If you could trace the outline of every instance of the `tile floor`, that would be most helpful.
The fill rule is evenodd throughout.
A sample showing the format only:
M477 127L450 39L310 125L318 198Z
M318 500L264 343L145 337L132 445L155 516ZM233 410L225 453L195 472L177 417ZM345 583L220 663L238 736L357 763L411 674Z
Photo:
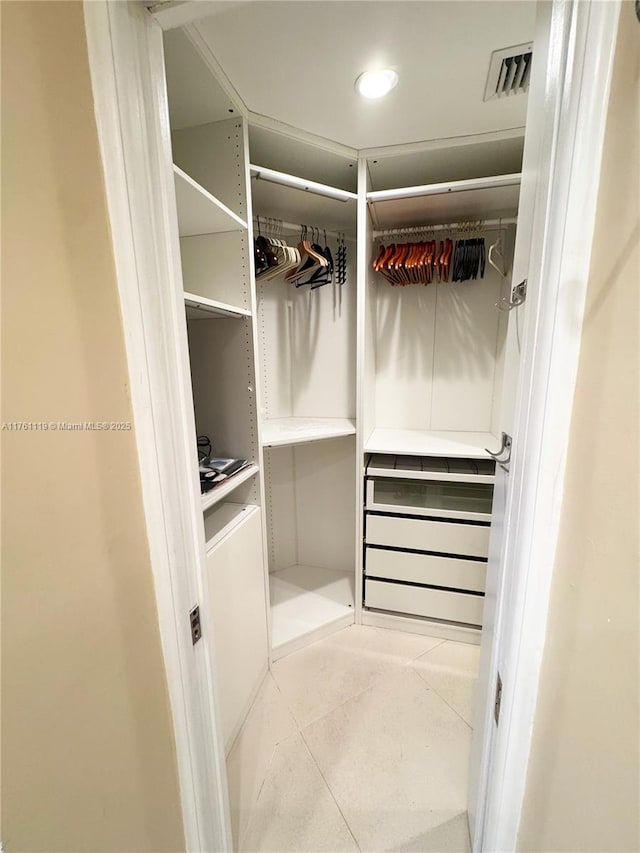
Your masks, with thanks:
M227 760L234 839L241 853L268 851L299 853L347 853L351 851L455 851L469 851L466 811L467 768L471 733L472 695L479 663L479 647L466 644L364 626L352 626L275 663Z

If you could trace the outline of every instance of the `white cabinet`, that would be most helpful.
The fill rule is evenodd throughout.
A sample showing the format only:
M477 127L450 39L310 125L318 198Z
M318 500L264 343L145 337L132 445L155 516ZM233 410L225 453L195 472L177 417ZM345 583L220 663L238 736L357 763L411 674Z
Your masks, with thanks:
M218 693L224 741L228 749L239 730L268 668L267 624L266 620L261 515L260 507L229 504L222 504L218 510L218 518L212 519L208 526L212 533L212 544L207 551L207 574L211 605L211 612L207 621L218 678ZM212 532L216 526L220 527L217 533Z
M476 627L481 626L490 530L491 505L493 494L494 466L493 461L432 456L428 457L374 456L369 458L366 468L366 498L364 510L365 549L363 580L365 609Z

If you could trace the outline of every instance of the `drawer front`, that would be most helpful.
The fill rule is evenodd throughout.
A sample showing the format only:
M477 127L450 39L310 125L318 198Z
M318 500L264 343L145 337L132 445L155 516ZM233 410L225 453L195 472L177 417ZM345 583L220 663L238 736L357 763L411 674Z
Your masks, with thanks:
M367 481L366 498L366 506L368 510L393 513L405 513L411 515L489 521L491 517L493 489L492 484L484 484L464 482L435 481L381 477L369 477Z
M370 544L462 555L474 556L486 558L488 554L489 536L490 526L486 526L434 521L423 519L372 515L366 516L366 542Z
M484 596L476 596L468 594L369 580L365 580L365 606L403 614L457 622L472 625L481 626L484 602Z
M373 548L366 548L366 576L399 580L407 582L483 592L485 588L486 563L461 559Z

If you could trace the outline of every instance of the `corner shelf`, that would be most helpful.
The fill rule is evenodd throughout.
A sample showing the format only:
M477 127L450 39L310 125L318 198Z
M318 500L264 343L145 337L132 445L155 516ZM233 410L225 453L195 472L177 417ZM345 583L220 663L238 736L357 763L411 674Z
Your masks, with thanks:
M415 456L439 456L455 458L485 459L489 458L485 448L497 448L500 442L492 433L486 432L424 431L420 430L374 429L365 443L364 451L368 453Z
M251 311L247 309L242 308L222 302L203 297L184 291L184 299L187 319L230 318L251 317Z
M242 230L247 230L247 223L238 216L176 165L174 163L173 168L178 216L179 236L183 237Z
M211 490L201 496L203 512L209 509L216 504L223 500L238 487L243 483L255 476L259 471L259 467L255 464L251 464L250 466L229 477L216 486Z
M300 444L350 435L354 435L356 431L355 422L349 419L339 418L315 418L291 417L290 418L268 419L262 422L262 446L270 447Z
M398 228L468 220L485 220L492 217L508 217L517 215L521 177L519 173L505 175L371 192L366 197L376 229Z

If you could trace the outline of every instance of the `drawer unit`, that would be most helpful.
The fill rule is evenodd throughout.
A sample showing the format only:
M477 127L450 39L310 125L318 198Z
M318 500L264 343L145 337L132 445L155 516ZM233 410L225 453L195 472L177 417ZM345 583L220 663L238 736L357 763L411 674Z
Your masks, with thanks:
M444 587L451 589L485 592L486 562L432 555L367 547L366 552L365 576L433 586Z
M366 496L366 510L376 511L488 521L491 515L493 491L493 485L485 483L467 482L437 482L412 478L369 477L367 481Z
M368 513L366 517L366 543L424 551L486 558L488 554L490 524L471 524L387 515L379 515Z
M484 596L381 581L365 578L365 607L405 614L478 626L482 624Z

